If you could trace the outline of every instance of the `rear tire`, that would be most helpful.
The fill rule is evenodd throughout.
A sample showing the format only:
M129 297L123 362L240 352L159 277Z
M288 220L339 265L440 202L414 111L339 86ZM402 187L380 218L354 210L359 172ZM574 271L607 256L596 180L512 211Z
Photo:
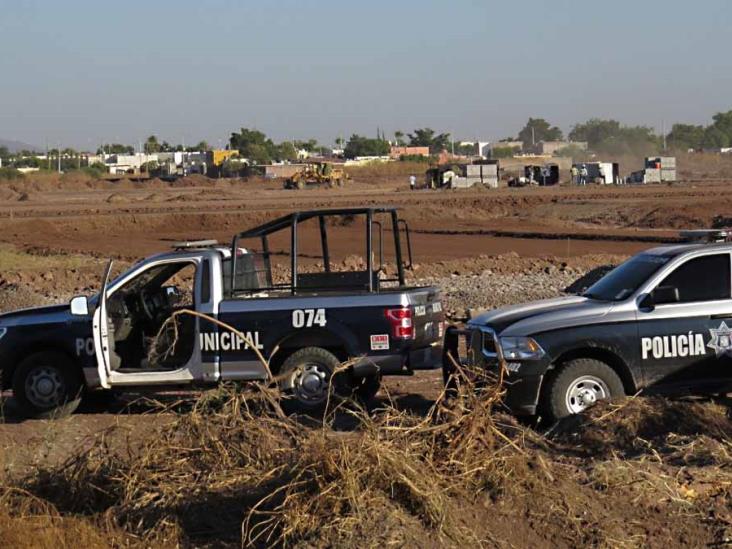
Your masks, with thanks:
M63 353L51 351L45 351L33 354L23 360L18 366L13 376L13 394L22 414L27 417L43 419L60 418L71 414L77 409L81 401L83 382L81 372L77 364Z
M282 383L286 393L290 397L290 401L305 410L318 410L323 408L328 401L345 396L350 396L351 389L350 384L345 381L350 375L346 372L335 373L342 363L334 354L325 349L317 347L308 347L299 350L290 355L284 362L281 369L284 379Z
M595 359L580 358L569 361L560 367L549 381L544 395L545 399L545 409L551 419L558 420L567 416L583 412L600 400L626 396L622 381L616 372L607 364Z

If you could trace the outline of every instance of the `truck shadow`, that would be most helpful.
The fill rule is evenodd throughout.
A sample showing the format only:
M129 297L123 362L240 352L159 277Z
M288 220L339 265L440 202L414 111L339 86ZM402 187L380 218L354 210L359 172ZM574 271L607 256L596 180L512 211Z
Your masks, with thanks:
M122 395L104 393L87 395L73 415L121 415L140 416L158 414L184 414L190 412L203 393L188 391L151 394L126 393ZM436 402L419 394L404 393L391 397L378 396L366 402L341 403L337 406L332 406L326 418L332 429L340 431L348 431L357 429L360 423L359 414L373 415L390 408L398 411L424 417ZM19 409L11 393L2 393L0 397L0 423L11 424L19 424L29 420ZM296 421L308 425L322 425L324 417L322 412L311 412L294 409L287 414Z

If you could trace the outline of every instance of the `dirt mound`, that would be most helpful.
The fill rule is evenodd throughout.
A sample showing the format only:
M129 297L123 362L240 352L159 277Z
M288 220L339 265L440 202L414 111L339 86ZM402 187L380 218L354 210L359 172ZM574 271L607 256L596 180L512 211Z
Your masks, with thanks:
M649 452L650 448L665 453L677 451L678 442L692 438L729 444L732 440L732 419L728 401L727 406L708 402L673 401L660 397L637 397L618 402L601 402L584 414L566 418L553 428L554 440L566 445L571 445L573 450L594 456L608 457L612 456L633 457Z
M130 202L130 198L120 193L113 193L107 197L106 202L112 204L122 203L126 203Z

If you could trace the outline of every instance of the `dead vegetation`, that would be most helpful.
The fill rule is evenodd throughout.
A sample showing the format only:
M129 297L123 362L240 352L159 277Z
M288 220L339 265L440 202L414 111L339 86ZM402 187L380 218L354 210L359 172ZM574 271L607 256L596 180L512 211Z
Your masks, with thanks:
M206 393L138 448L114 449L103 440L90 451L77 454L60 466L41 469L25 477L5 480L0 489L0 539L19 547L124 546L456 546L543 546L654 547L729 543L732 535L732 438L732 426L723 405L634 398L621 405L607 404L561 425L545 436L501 413L500 394L495 385L478 388L466 381L457 397L437 402L425 416L402 410L388 400L370 411L351 401L334 404L324 420L283 414L276 392L260 386L230 387Z

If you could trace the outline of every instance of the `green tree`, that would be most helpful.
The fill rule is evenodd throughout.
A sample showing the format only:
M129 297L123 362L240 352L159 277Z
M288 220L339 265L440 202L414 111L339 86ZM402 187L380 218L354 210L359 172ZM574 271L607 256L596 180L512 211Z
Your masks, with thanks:
M713 123L705 129L704 136L702 142L704 147L712 148L727 147L732 146L732 110L722 113L718 113L713 116Z
M279 144L276 148L274 156L276 160L281 161L291 161L297 159L297 150L291 141L286 141Z
M105 153L110 154L134 154L134 146L126 145L115 143L112 144L104 144L100 146L97 150L96 154L101 154Z
M410 146L416 146L429 147L431 153L436 154L451 148L450 133L444 133L436 134L434 130L430 128L422 128L420 129L415 129L413 133L408 134L410 142Z
M209 144L204 140L203 140L198 143L192 147L189 147L187 150L191 152L204 152L209 150L210 148Z
M569 136L571 141L586 141L590 149L597 152L616 155L631 153L638 153L648 155L657 153L660 147L660 142L653 129L645 126L623 126L616 120L592 119L584 123L575 125Z
M4 159L3 160L7 159L10 155L8 148L4 146L0 146L0 159Z
M491 159L509 158L522 151L521 150L520 147L510 146L506 146L502 147L493 147L491 150Z
M390 149L389 143L384 140L364 137L353 133L345 147L344 154L345 158L353 158L361 156L383 156L388 154Z
M161 152L161 146L158 142L156 135L150 135L147 139L144 145L144 149L145 153L150 154L154 153Z
M518 135L518 140L523 142L526 145L543 141L559 141L563 139L563 133L561 129L555 126L551 126L549 122L542 118L530 118Z
M698 149L703 146L705 135L705 129L702 125L679 124L674 124L670 132L667 136L667 144L669 148L681 150Z
M320 149L320 147L316 139L312 138L308 140L294 140L294 147L299 150L304 150L310 152L315 152Z
M455 145L455 153L461 155L467 156L471 156L476 154L476 144L464 144L460 145Z
M398 130L394 132L395 141L397 146L404 146L405 142L404 140L405 134L400 130Z
M240 132L231 134L230 141L231 149L238 150L241 156L248 159L252 162L258 164L268 164L272 162L273 158L272 152L275 147L274 143L262 132L258 130L253 130L245 128L241 128Z

